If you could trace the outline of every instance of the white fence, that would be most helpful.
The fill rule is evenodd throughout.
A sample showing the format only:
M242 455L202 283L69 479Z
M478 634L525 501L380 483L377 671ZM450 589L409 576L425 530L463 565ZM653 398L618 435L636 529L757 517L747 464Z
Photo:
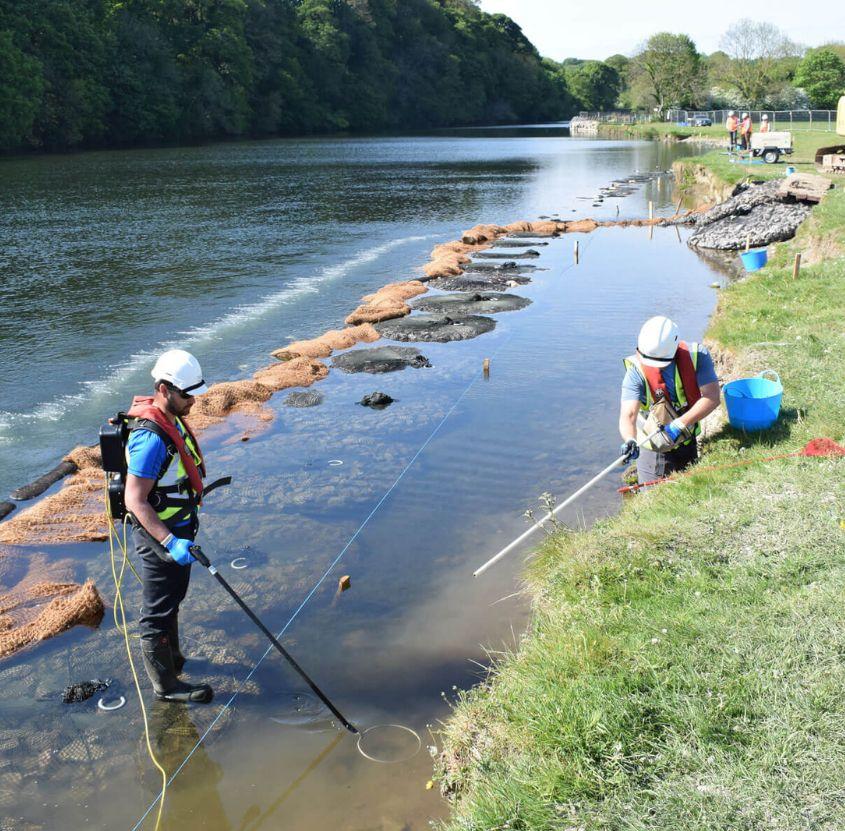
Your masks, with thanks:
M747 110L735 109L735 114L740 118L745 111L750 114L755 124L759 124L764 114L768 116L769 121L773 128L786 129L798 129L835 130L837 114L835 110ZM723 125L730 110L682 110L674 109L668 111L666 120L675 123L694 126L697 119L709 118L714 125Z
M755 124L759 124L765 113L773 129L811 129L835 131L837 114L835 110L757 110L748 110ZM683 126L701 126L701 119L709 119L713 125L723 125L728 115L729 110L691 110L669 109L664 120ZM604 123L627 124L653 122L659 120L653 113L643 112L616 111L612 112L579 112L581 118ZM739 118L745 110L738 109L734 111Z

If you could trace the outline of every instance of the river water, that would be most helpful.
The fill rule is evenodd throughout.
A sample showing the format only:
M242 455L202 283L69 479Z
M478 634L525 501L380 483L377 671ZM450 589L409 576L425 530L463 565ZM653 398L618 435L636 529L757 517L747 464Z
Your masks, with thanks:
M691 252L675 229L604 229L589 235L568 235L543 248L531 283L513 291L534 301L523 311L498 315L496 330L470 342L422 345L433 367L380 376L332 374L315 387L326 399L319 407L297 411L272 398L275 421L248 444L237 441L241 420L214 430L204 443L212 476L233 473L235 485L208 498L201 540L223 574L263 618L350 720L363 727L398 723L421 734L421 752L397 765L364 760L351 737L336 731L301 683L208 576L197 568L182 618L191 678L209 678L218 694L209 707L149 706L153 746L173 779L168 788L162 829L421 829L448 811L435 789L425 789L431 773L429 726L448 716L448 698L477 682L494 651L515 647L528 614L517 581L524 550L475 581L470 572L525 528L524 510L536 507L540 493L566 494L614 458L621 363L643 319L659 311L675 317L688 340L700 338L713 305L712 271ZM643 217L651 199L658 213L673 213L670 177L656 178L625 199L591 205L598 188L635 171L665 171L687 148L651 143L572 139L549 127L394 138L291 140L10 160L0 163L0 361L0 488L4 493L46 471L74 444L94 441L99 421L150 385L149 366L164 346L183 345L198 354L208 381L238 379L267 364L270 350L339 326L363 293L418 274L432 247L476 223L559 217ZM160 781L146 754L141 717L121 639L108 617L98 631L74 630L0 663L0 828L154 828ZM67 683L110 676L127 706L106 714L89 701L64 707L55 696ZM102 543L49 548L109 595L109 565ZM618 509L613 478L591 491L563 520L582 525ZM370 733L369 750L400 755L415 748L396 730ZM354 403L377 388L397 401L378 413ZM137 586L126 584L131 615L140 603ZM351 575L351 590L337 592L340 575ZM581 246L581 264L573 267L573 240ZM484 357L492 358L489 379L479 372Z

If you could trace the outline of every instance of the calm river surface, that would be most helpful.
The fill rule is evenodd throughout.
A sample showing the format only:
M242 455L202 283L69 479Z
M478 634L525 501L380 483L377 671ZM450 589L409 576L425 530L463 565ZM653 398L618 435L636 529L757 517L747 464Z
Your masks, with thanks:
M162 829L422 829L448 811L436 791L425 788L431 773L429 726L448 716L448 698L477 682L492 650L515 646L528 611L516 592L523 551L476 581L470 572L525 528L523 514L545 490L563 496L614 458L620 365L645 317L661 311L677 319L687 339L699 339L714 302L712 273L671 229L607 229L551 241L542 251L532 282L513 291L534 301L526 310L498 315L496 330L470 342L421 345L433 367L381 376L332 374L313 388L326 396L322 406L297 411L273 397L274 423L245 445L235 423L214 430L205 441L211 476L233 473L235 485L208 498L200 540L223 574L267 622L349 719L363 727L399 723L421 733L422 750L402 764L377 764L361 757L351 736L336 732L300 682L203 571L196 567L182 617L191 678L208 678L218 693L212 706L186 709L149 703L153 745L171 775ZM476 224L542 217L642 217L651 198L658 212L672 213L671 178L649 181L628 198L591 206L598 188L635 171L665 170L688 149L654 143L575 140L546 128L394 138L293 140L12 160L0 162L0 427L0 496L47 470L74 444L94 441L100 421L150 386L149 367L162 348L179 344L197 353L209 382L246 377L284 343L340 327L361 296L391 281L415 278L433 246ZM108 616L97 632L78 629L0 663L0 825L3 829L154 828L160 781L146 754L140 711L120 638ZM65 684L96 677L113 677L129 703L113 713L97 711L96 698L70 707L55 702ZM72 560L78 579L92 576L106 598L111 580L103 544L49 547L50 555ZM609 478L564 519L585 523L618 509L617 482ZM354 403L377 388L397 401L379 413ZM140 606L138 585L127 585L131 614ZM372 751L402 753L407 747L385 747L373 733ZM581 240L581 265L572 268L573 239ZM337 579L350 574L352 589L338 595ZM493 359L488 381L479 374L484 356Z

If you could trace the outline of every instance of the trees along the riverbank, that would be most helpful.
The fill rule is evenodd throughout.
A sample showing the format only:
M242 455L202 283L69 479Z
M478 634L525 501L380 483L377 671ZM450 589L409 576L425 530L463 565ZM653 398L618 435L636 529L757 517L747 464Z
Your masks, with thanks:
M217 0L197 6L174 0L0 0L0 150L168 142L260 134L296 134L343 129L385 129L553 119L569 116L575 104L566 87L565 75L547 65L510 17L482 13L470 0L373 0L365 5L339 0L248 0L236 3Z

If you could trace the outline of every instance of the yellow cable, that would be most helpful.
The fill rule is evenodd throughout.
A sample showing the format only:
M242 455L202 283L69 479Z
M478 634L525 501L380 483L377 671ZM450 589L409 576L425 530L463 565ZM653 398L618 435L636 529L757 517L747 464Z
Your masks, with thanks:
M156 820L155 831L160 827L167 786L167 773L158 760L153 750L150 735L148 718L142 692L131 649L122 594L122 583L127 563L141 582L128 557L126 538L126 518L123 523L123 541L118 535L111 512L106 485L105 501L106 505L106 513L109 530L109 548L112 573L115 586L115 599L113 613L116 627L123 635L128 659L142 714L146 744L150 758L162 775L162 788ZM116 567L115 550L115 540L123 555L119 575ZM122 624L118 622L118 610Z

